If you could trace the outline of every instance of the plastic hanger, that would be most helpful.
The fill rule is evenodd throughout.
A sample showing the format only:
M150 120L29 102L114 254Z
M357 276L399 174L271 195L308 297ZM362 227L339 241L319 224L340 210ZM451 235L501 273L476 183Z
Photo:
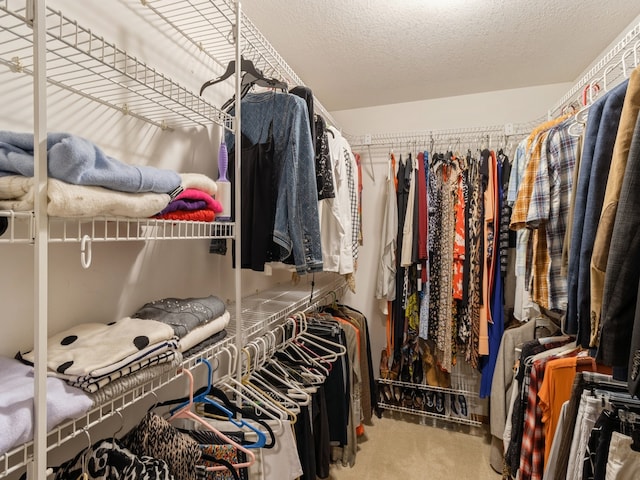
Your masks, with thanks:
M240 382L235 377L236 372L231 372L231 366L236 365L237 349L235 345L230 344L222 351L229 355L229 370L226 375L220 381L216 382L219 388L214 388L214 391L223 389L228 391L234 395L242 404L242 411L248 408L253 409L256 417L264 416L276 422L277 423L276 434L278 435L284 431L284 426L283 421L289 418L288 413L283 411L282 409L268 398L259 393L247 388Z
M201 96L205 89L213 85L221 82L231 77L236 72L236 61L231 59L224 73L218 78L207 81L201 86L199 95L200 94ZM252 61L241 56L241 63L240 67L241 71L249 74L256 79L263 78L262 72L256 68Z
M246 376L241 383L231 373L220 383L237 395L249 405L253 407L256 411L264 414L269 418L280 419L280 433L283 427L282 421L288 420L292 423L297 422L297 414L270 396L258 387L248 382L245 383ZM229 345L229 354L231 349L235 350L237 355L237 347L234 345Z
M276 374L264 368L251 372L249 369L243 380L242 384L256 387L268 394L274 395L280 399L278 401L294 412L299 413L301 405L308 405L310 401L310 395L287 377L286 373L281 370ZM272 383L273 381L280 382L281 386L287 388L287 393L284 392ZM273 361L269 358L269 364ZM250 356L248 350L246 355Z
M193 420L203 426L208 430L213 432L219 437L227 443L233 446L247 455L247 461L235 464L230 464L236 469L248 467L255 462L255 457L254 453L229 438L220 432L198 415L194 413L191 409L194 403L193 389L194 385L193 374L187 369L182 369L182 373L186 375L189 381L189 400L187 404L182 407L169 417L168 421L172 421L178 419L188 419ZM210 467L205 467L205 471L216 471L227 470L227 466L221 465Z
M326 354L321 356L317 351L319 357L334 363L337 358L346 354L347 350L345 346L316 335L309 332L306 326L307 318L303 313L300 318L303 322L305 326L296 337L296 341L306 343L315 347ZM337 350L333 350L328 347L334 347Z
M223 381L224 387L236 395L247 405L252 407L258 416L262 415L276 422L279 427L275 430L276 436L284 431L284 425L283 421L288 420L295 424L297 417L295 413L274 402L275 401L263 392L259 392L248 385L239 382L234 378L230 377Z
M256 442L245 446L247 448L262 448L266 443L266 435L254 426L243 419L235 419L234 413L225 406L221 405L210 397L212 387L211 382L213 371L211 364L207 359L199 359L196 365L199 363L203 363L207 366L208 372L208 380L207 387L205 391L194 396L189 400L193 403L201 403L210 404L227 416L227 419L237 427L241 428L245 427L256 433L257 437ZM186 405L184 404L171 410L172 414Z
M299 378L296 380L305 385L314 384L314 385L324 383L328 375L332 365L328 362L324 362L314 352L303 345L299 345L292 342L293 338L287 339L287 335L285 325L280 324L271 331L266 333L260 340L268 341L268 345L265 349L269 357L264 359L265 363L270 359L277 362L291 375ZM274 330L281 333L282 343L277 340ZM292 321L290 318L286 321Z

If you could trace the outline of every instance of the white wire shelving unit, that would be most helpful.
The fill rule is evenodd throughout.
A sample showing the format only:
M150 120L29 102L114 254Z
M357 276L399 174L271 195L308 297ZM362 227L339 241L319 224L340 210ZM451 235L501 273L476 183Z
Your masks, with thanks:
M164 129L217 124L235 132L239 125L234 118L147 64L58 11L45 6L43 15L46 44L46 82ZM185 2L159 0L151 2L142 0L142 5L147 7L222 67L238 57L238 35L245 49L242 53L267 74L280 77L292 85L303 85L301 80L240 10L235 2L200 0ZM229 322L226 339L184 360L181 367L192 368L202 359L211 359L229 346L241 344L266 332L293 312L312 308L331 292L342 292L345 280L336 274L316 274L314 285L284 285L240 299L228 306L232 318L242 318L241 322ZM48 244L77 243L98 242L230 238L239 239L233 223L99 217L87 219L48 217L45 232ZM82 417L65 422L46 434L43 448L42 439L21 445L0 456L0 479L34 465L33 458L65 445L68 441L162 389L177 378L173 369L93 408ZM34 80L41 78L36 67L34 31L27 9L32 0L0 0L0 64L17 74L33 75ZM38 233L43 229L34 212L0 211L0 216L7 218L8 228L0 238L0 243L38 244ZM34 478L44 478L43 462L35 462ZM316 100L317 109L326 115L327 121L335 123L326 110ZM241 18L239 29L235 18Z
M45 82L163 129L220 125L229 130L235 129L235 119L162 73L58 11L30 0L0 0L0 64L17 75L33 75L35 85ZM138 241L184 239L234 238L234 224L225 222L194 222L153 219L114 218L102 217L86 219L49 217L44 228L34 212L0 211L7 224L6 230L0 237L0 243L29 244L38 249L44 237L49 244L77 242L84 246L88 242ZM163 374L101 405L95 406L85 416L62 424L46 434L43 440L42 431L36 439L0 455L0 479L22 469L34 466L34 459L41 458L31 472L34 478L44 478L46 458L42 459L42 453L58 447L84 431L168 384L175 378L175 371ZM43 305L37 292L33 301L40 306L36 315L36 330L46 332L46 301ZM221 343L200 353L199 358L213 357L222 347L235 339L235 328L232 334ZM36 273L38 285L46 285L46 267ZM44 63L36 56L37 47L46 46ZM188 367L194 366L196 359L188 358L183 364ZM32 15L41 19L37 33ZM40 373L36 371L36 388L39 384ZM42 117L34 122L40 125ZM41 344L34 338L36 346Z
M313 292L309 289L285 284L244 298L242 303L243 331L239 333L247 338L253 338L269 330L276 324L286 319L291 313L313 309L330 294L334 293L339 297L345 286L344 279L338 274L323 273L316 276ZM175 368L137 386L120 395L93 407L81 417L62 423L47 434L47 450L50 451L63 445L89 429L120 413L125 409L149 398L177 379ZM29 442L13 449L0 457L0 479L24 467L31 461L33 454L33 442ZM230 322L226 329L227 335L223 340L183 360L181 368L192 369L203 359L210 360L225 349L236 342L237 331L234 322ZM227 306L232 318L237 314L234 303Z

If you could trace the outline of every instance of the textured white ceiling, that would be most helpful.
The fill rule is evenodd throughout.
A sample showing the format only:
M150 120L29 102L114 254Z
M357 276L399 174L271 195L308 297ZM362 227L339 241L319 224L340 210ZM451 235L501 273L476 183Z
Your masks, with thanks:
M636 0L290 0L242 0L242 9L328 110L332 111L513 88L573 81L640 13L640 2Z

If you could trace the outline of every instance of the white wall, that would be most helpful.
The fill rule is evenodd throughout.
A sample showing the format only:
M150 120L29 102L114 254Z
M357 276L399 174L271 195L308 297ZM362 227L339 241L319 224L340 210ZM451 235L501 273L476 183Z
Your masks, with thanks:
M571 84L556 84L481 93L365 108L330 112L345 133L355 135L430 130L437 130L498 125L509 123L526 123L547 115L547 110L570 88Z
M525 123L546 116L546 110L568 91L572 84L556 84L535 87L508 90L375 107L333 112L332 114L345 133L353 135L407 132L499 125L507 123ZM388 148L372 148L360 147L354 149L361 155L363 178L363 245L360 249L356 277L356 294L346 294L344 301L363 312L369 320L374 367L377 375L381 349L386 345L385 316L381 314L374 298L378 256L379 252L384 195L384 181L388 167ZM408 153L406 146L398 146L393 148L396 155ZM427 145L417 145L418 151Z

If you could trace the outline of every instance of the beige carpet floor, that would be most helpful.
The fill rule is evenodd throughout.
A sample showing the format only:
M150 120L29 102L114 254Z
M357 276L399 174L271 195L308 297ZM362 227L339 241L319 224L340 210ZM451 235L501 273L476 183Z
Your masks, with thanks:
M350 468L337 465L331 467L330 480L365 480L369 479L402 480L445 480L453 479L476 480L498 480L502 477L489 466L490 436L485 428L443 423L434 424L434 420L388 412L381 418L374 417L372 426L365 426L365 435L360 439L355 466Z

